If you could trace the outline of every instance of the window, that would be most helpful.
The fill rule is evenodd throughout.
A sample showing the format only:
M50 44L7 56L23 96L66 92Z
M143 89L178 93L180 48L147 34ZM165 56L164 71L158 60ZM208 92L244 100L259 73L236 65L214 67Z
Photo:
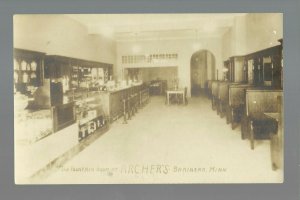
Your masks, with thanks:
M162 54L156 54L138 55L130 55L122 56L121 61L122 59L122 64L129 64L146 63L152 63L155 59L156 63L158 61L176 60L178 59L178 54L176 53L171 53L173 54L168 53L164 53Z

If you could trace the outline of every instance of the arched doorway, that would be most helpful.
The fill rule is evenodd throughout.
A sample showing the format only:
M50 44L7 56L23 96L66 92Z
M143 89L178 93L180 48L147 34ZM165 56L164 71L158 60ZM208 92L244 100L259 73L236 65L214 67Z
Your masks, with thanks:
M214 80L215 78L215 57L210 51L206 50L199 50L192 55L190 63L191 71L190 69L191 75L191 96L199 96L204 90L208 79L209 80Z

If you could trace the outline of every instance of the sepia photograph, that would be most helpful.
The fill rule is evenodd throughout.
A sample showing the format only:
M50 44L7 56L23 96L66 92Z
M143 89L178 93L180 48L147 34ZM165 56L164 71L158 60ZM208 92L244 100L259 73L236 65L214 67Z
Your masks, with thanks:
M284 183L284 161L283 36L283 13L183 13L135 14L14 14L13 19L13 64L14 132L14 184L176 184L257 183Z

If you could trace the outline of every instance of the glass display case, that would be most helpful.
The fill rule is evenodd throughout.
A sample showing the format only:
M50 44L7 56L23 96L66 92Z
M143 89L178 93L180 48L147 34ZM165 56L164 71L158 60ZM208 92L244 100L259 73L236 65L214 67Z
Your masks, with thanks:
M78 140L80 141L85 138L94 133L99 129L104 129L108 128L108 124L109 124L106 116L103 110L103 105L101 101L101 93L97 91L93 91L95 92L89 92L83 95L82 96L80 100L78 99L75 104L76 104L76 117L79 129Z

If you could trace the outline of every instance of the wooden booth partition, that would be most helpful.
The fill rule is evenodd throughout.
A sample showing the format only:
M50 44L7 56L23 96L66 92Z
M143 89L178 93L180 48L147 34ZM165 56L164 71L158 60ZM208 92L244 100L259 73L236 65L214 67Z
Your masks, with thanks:
M220 115L220 117L223 117L226 112L226 108L228 104L228 88L230 83L228 82L221 82L219 83L218 96L218 108Z
M206 84L206 93L209 98L213 97L212 96L212 80L208 80Z
M218 92L218 88L219 90L218 85L219 81L214 80L213 82L212 80L212 91L211 89L212 96L211 100L212 104L212 109L215 110L217 109L217 104Z
M242 117L244 116L246 108L245 109L246 101L246 89L254 86L247 84L232 84L230 85L229 86L228 105L226 115L227 122L232 124L231 125L232 129L236 128L235 127L235 124L242 121Z
M283 90L257 89L246 89L246 123L242 124L242 126L246 126L245 129L246 130L244 138L249 138L250 140L251 149L254 149L254 139L270 139L269 132L276 132L278 124L273 121L275 120L270 120L266 115L266 113L278 113L278 100L277 100L279 96L283 96Z

